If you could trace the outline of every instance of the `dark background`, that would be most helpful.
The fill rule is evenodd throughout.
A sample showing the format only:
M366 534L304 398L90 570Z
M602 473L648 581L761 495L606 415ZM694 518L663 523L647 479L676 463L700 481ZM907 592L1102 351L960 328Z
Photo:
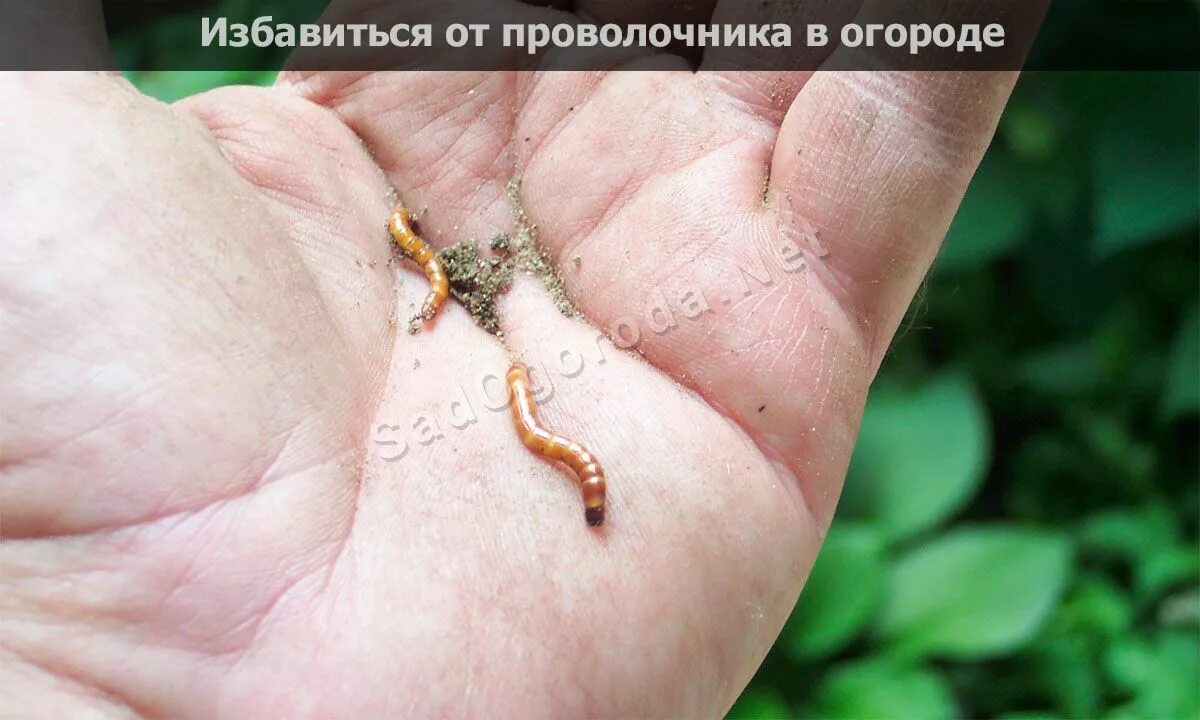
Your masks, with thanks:
M738 718L1200 718L1200 547L1198 543L1200 403L1200 80L1196 73L1086 73L1028 73L1023 77L930 277L910 312L871 395L842 507L799 605L758 675L729 715ZM1102 43L1118 66L1141 66L1193 53L1197 38L1169 16L1150 37L1131 37L1122 18L1128 4L1049 23L1035 53L1070 53ZM271 72L132 73L144 91L169 101L223 83L270 83ZM194 24L167 19L126 27L117 46L120 53L170 53L178 33L195 33ZM1193 16L1195 3L1175 3Z

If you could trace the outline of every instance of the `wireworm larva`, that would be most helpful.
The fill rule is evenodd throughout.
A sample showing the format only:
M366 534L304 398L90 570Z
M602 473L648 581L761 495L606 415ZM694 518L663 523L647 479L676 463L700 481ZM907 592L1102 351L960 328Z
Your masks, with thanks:
M388 225L390 233L401 250L422 268L428 278L430 290L417 317L425 321L431 321L447 298L449 289L447 276L437 256L424 240L415 233L411 225L411 215L407 209L400 207L391 215Z
M507 374L507 381L512 394L512 415L519 437L528 448L549 459L562 462L570 468L580 481L585 511L585 517L588 525L597 526L603 523L605 511L605 480L602 468L591 452L578 443L553 433L543 427L538 418L531 390L528 372L523 363L513 363Z

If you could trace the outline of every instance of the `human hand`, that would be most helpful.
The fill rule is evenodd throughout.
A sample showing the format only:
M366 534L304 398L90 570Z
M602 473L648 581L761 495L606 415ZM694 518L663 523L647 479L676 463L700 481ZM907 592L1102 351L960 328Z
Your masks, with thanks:
M275 89L223 89L165 108L112 78L63 74L3 77L5 179L0 277L0 448L4 694L22 712L72 717L87 707L164 716L714 716L727 709L756 669L791 609L834 511L868 386L957 206L1011 87L1013 74L740 74L286 74ZM393 187L436 246L518 230L507 187L520 177L520 203L582 316L561 316L541 283L522 275L498 303L504 342L482 331L456 302L415 336L403 329L427 289L417 268L398 261L384 231ZM541 409L547 425L591 447L607 469L609 512L601 530L587 527L572 479L523 448L503 407L502 377L513 357L530 362L555 389ZM612 347L600 333L621 331L626 345L637 327L636 353Z

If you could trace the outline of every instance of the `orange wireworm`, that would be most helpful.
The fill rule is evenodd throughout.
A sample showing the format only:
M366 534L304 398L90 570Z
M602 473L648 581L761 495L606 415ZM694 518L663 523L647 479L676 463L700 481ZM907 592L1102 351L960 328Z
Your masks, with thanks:
M603 470L594 455L579 443L553 433L543 427L538 417L530 386L530 380L525 364L513 363L507 374L507 380L512 396L512 416L520 438L527 447L548 459L561 462L571 469L580 481L587 525L597 526L603 524L605 513L605 496L606 488Z
M448 297L449 288L447 275L436 255L428 245L413 229L411 223L411 215L407 209L400 207L390 217L388 228L395 241L404 253L422 268L428 278L430 290L417 317L425 321L431 321Z

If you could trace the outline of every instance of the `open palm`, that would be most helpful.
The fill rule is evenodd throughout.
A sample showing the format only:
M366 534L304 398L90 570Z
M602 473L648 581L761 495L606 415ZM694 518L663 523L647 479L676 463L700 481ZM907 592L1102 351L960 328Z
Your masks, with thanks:
M0 470L3 693L21 708L72 716L84 705L163 716L716 716L734 701L780 630L815 556L837 501L868 385L964 191L1010 88L1012 75L638 73L285 75L275 89L221 89L166 108L112 78L74 75L3 77L0 98L9 115L0 144L5 163L0 260ZM415 336L403 329L427 289L419 270L397 258L383 228L396 197L420 213L422 234L437 247L518 229L508 190L516 177L523 211L582 316L564 317L539 281L522 275L499 301L502 340L483 332L456 302ZM606 525L588 528L572 478L523 448L504 409L503 373L515 357L535 366L547 425L588 445L605 465L609 487Z

